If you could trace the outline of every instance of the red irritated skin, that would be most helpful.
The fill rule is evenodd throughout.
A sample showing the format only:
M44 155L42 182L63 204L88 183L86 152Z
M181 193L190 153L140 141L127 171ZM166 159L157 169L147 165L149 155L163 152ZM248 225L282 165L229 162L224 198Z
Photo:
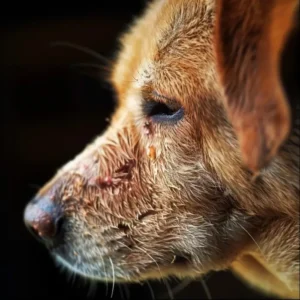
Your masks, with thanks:
M71 271L92 279L131 282L174 275L180 277L195 277L210 271L232 268L248 282L266 292L284 297L295 297L299 292L299 200L299 153L294 149L299 141L299 132L294 131L267 168L263 170L255 181L245 165L240 151L239 142L225 110L223 88L219 80L214 47L215 0L157 0L150 3L145 13L122 38L122 47L112 70L111 79L119 100L118 107L107 130L76 157L60 169L56 175L39 191L35 198L26 208L24 217L26 223L45 243L56 260Z

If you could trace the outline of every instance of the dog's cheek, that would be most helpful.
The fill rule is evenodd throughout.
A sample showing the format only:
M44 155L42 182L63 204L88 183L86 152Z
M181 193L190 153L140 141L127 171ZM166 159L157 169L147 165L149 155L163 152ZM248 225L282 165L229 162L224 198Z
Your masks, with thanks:
M115 264L120 265L120 270L134 270L140 274L156 266L170 266L175 257L193 258L195 265L208 261L211 253L208 249L212 244L207 241L211 228L203 225L203 220L197 220L213 210L217 203L208 196L215 188L215 182L205 167L192 127L193 126L178 126L168 130L153 126L150 133L141 133L134 128L125 128L117 132L108 131L108 139L102 138L94 143L82 157L69 166L60 189L60 196L66 216L70 219L67 238L68 252L85 262L83 267L91 262L98 263L100 258L109 255ZM152 149L147 157L147 147ZM207 251L202 251L205 245Z

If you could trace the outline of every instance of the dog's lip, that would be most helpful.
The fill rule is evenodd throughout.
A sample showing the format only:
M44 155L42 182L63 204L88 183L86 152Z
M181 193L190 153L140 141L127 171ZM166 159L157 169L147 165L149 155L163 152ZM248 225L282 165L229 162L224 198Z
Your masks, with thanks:
M120 282L128 282L139 281L137 276L131 275L126 278L126 276L122 277L118 276L110 276L112 277L107 276L106 269L104 265L102 270L98 269L98 270L93 269L95 270L95 274L98 273L98 275L95 275L90 272L86 272L81 269L76 262L71 262L60 254L52 254L54 260L59 267L62 267L70 271L75 274L88 279L99 281L111 282L115 281ZM93 265L89 264L88 266L85 266L85 268L90 267L88 268L93 268ZM101 277L101 270L103 275Z
M180 262L174 262L167 265L161 265L157 270L157 266L153 268L153 263L149 269L145 270L138 274L129 274L128 272L128 277L114 277L94 275L90 273L85 272L78 267L76 262L71 262L60 254L53 254L53 257L58 266L63 267L74 273L81 277L93 280L100 281L112 282L114 281L122 283L131 282L140 282L145 280L149 280L149 278L152 278L152 274L156 274L155 277L156 279L159 272L163 278L162 273L168 273L168 269L169 270L175 267L178 271L178 267L183 270L187 270L188 264ZM102 273L106 275L106 271ZM98 269L99 273L102 271Z
M53 257L58 266L63 267L67 269L73 273L83 277L95 280L95 279L100 280L102 279L84 272L77 267L76 266L76 262L72 263L59 254L52 254Z

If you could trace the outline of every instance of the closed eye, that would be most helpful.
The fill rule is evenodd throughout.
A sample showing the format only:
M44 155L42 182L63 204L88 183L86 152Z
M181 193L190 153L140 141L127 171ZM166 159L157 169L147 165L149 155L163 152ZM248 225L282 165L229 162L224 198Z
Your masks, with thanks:
M148 100L143 103L143 110L144 114L148 117L150 117L153 122L162 123L175 123L182 119L184 115L184 111L183 107L179 105L176 102L166 103L159 101L152 100Z

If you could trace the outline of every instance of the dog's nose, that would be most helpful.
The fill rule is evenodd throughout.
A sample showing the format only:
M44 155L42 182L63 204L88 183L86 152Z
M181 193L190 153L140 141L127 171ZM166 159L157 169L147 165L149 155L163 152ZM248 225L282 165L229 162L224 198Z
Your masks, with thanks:
M39 239L46 243L52 243L58 235L61 228L62 218L61 210L59 205L54 202L53 200L46 196L34 198L26 207L24 213L24 221L29 231Z

